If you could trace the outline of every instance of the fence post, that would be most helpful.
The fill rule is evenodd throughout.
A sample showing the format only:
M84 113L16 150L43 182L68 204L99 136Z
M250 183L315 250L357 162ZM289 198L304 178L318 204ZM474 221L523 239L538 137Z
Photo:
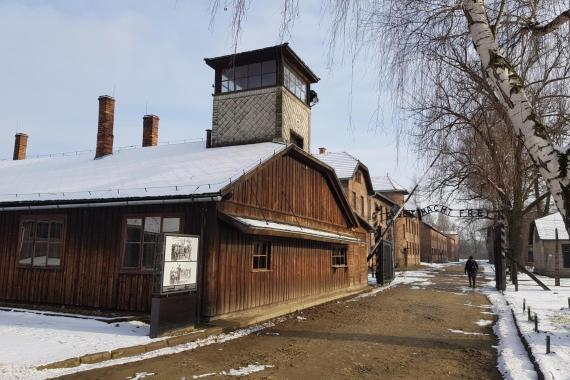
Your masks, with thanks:
M528 321L529 321L533 320L531 318L531 310L530 305L527 310L528 312Z
M559 265L560 267L559 259L560 261L559 254L559 247L558 230L559 229L555 228L555 264L554 262L555 270L555 286L560 286L560 270Z
M538 318L536 313L535 312L534 316L535 332L538 332Z
M526 307L526 300L527 299L523 298L523 313L525 311Z
M549 354L550 354L551 351L550 346L550 337L548 334L546 337L546 353Z

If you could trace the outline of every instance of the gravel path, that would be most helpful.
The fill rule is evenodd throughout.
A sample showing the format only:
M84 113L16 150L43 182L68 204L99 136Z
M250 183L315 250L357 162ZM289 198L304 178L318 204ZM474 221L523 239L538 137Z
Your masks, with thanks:
M396 285L368 297L358 297L315 307L294 315L273 327L243 338L221 344L215 344L190 351L107 368L73 374L68 378L81 379L120 379L137 378L160 379L191 379L195 378L214 379L238 376L255 379L269 378L278 379L351 379L355 378L376 379L501 379L496 367L497 353L493 346L498 343L491 329L495 319L485 295L467 288L467 281L459 264L424 268L420 270L401 273Z

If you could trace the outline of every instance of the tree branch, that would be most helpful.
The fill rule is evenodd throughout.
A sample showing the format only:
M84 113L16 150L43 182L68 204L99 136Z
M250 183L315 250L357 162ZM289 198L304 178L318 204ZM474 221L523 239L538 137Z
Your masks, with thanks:
M524 34L531 32L534 36L543 36L553 32L558 29L564 24L570 21L570 8L560 14L547 24L543 25L534 24L530 24L522 28L521 31Z

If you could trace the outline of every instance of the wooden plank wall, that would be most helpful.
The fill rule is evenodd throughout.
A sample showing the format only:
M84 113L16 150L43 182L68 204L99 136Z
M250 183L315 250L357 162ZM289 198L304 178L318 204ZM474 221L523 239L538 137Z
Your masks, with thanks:
M129 273L121 271L123 216L131 214L173 213L182 215L184 233L197 235L200 231L200 207L215 207L202 204L134 207L109 207L57 210L57 215L65 215L67 219L66 227L65 246L60 269L23 268L17 266L18 252L18 237L20 217L24 215L39 215L43 212L0 212L0 300L83 306L106 309L137 311L149 311L152 289L152 275L147 273Z
M271 160L255 172L246 180L236 185L232 190L232 196L229 202L225 203L251 206L257 210L258 218L263 219L263 213L273 213L277 219L288 223L297 224L297 218L302 218L306 225L320 226L327 225L329 230L338 227L346 229L348 225L344 214L325 176L313 167L289 155L286 155L278 159Z
M264 238L246 235L222 222L219 227L220 231L220 241L217 265L216 293L212 294L210 317L283 302L309 296L325 295L333 291L367 283L366 251L365 245L350 245L348 252L348 266L344 268L333 268L331 264L331 250L332 244L307 240L283 238L268 238L272 243L271 269L266 271L254 271L251 266L255 240L264 240Z

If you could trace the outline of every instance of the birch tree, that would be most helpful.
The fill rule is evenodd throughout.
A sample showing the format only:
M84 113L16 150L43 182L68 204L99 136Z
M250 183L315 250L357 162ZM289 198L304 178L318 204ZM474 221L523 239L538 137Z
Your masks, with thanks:
M333 53L339 43L356 58L359 54L362 59L374 60L377 66L380 83L395 94L392 98L398 107L407 108L412 103L411 92L419 97L430 98L442 88L434 88L427 78L434 72L444 73L449 63L441 58L456 54L477 57L478 63L476 69L484 81L480 84L484 94L501 106L497 112L508 120L507 125L520 140L523 148L533 162L536 171L545 182L558 209L564 218L567 227L570 231L570 174L568 170L569 148L557 145L552 137L553 119L558 123L557 116L539 113L532 101L531 86L542 86L552 99L568 99L570 85L567 73L570 11L566 0L429 0L333 0L323 2L324 13L330 17L330 46ZM516 71L521 62L512 61L504 53L505 49L519 49L518 59L527 59L524 49L534 49L539 60L543 50L557 45L562 53L560 64L542 66L542 79L536 83L525 82L526 73ZM243 0L228 0L223 4L234 12L234 31L239 35L247 11L254 11L254 7L246 7L253 2ZM296 17L301 17L298 0L283 0L281 31L291 28ZM217 0L212 2L212 15L221 5Z

